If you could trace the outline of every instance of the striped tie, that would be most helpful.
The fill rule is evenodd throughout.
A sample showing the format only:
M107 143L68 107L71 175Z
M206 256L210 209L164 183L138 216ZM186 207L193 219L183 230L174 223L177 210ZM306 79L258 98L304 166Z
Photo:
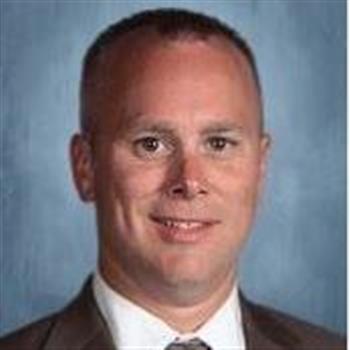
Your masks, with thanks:
M199 338L195 338L185 342L173 342L168 345L165 349L166 350L212 350L212 348L200 339Z

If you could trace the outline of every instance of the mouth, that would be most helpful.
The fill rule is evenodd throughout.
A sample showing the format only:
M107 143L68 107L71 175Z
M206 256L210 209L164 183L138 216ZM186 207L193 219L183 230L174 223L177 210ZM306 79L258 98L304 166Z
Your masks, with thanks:
M197 243L203 240L208 236L210 232L210 228L219 223L219 221L210 219L203 219L187 218L155 216L151 216L151 220L157 225L159 235L162 240L169 243Z

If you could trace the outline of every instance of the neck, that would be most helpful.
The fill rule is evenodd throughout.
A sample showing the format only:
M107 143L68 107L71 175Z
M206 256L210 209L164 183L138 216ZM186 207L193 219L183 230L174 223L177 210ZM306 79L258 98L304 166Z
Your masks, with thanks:
M151 293L146 291L124 275L122 271L117 271L109 268L105 268L101 263L99 269L102 277L109 287L144 309L160 318L172 328L180 333L188 333L193 332L200 328L220 307L225 302L232 290L235 276L233 271L222 278L221 283L217 283L214 288L202 288L200 292L192 293L184 298L183 286L173 286L171 291L159 288L156 293ZM159 292L161 289L163 293Z

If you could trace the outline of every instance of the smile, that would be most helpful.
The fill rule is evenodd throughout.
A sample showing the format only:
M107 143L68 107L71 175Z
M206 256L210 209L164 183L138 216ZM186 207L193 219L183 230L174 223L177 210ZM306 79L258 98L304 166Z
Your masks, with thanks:
M158 222L167 227L173 228L177 228L185 230L189 230L202 227L206 225L206 223L202 222L195 221L181 220L163 219L165 220L159 220Z
M212 220L185 219L181 218L165 217L151 217L152 221L156 223L158 227L158 232L162 240L173 243L197 243L201 241L207 237L209 232L209 228L218 223L218 221Z

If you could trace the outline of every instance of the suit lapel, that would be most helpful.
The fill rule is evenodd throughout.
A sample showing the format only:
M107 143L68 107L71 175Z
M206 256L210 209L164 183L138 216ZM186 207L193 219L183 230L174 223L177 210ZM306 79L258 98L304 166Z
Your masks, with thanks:
M112 340L109 334L105 334L108 332L102 332L95 334L95 336L86 344L80 349L85 350L97 350L95 349L104 350L117 350L114 346L112 342Z
M265 309L248 301L240 291L240 301L242 313L242 320L246 343L247 346L246 350L283 350L300 348L300 339L293 333L292 333L269 314L269 312Z
M69 350L88 350L92 349L107 350L115 350L111 336L108 331L108 328L103 319L99 311L95 302L91 285L91 277L86 283L82 291L74 301L59 315L57 320L54 324L45 344L42 350L48 350L67 349L67 344L70 344Z

